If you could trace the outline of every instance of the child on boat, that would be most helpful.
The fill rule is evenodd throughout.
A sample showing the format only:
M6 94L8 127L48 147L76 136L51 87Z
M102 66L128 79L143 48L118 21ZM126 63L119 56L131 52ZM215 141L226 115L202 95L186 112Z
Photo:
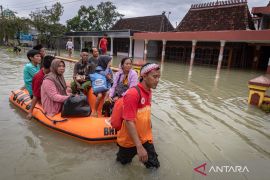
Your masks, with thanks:
M31 103L31 107L27 116L28 119L30 119L32 118L32 114L36 104L39 103L41 103L41 86L44 78L46 74L48 74L50 71L50 67L52 62L55 57L51 56L47 55L49 56L45 56L43 60L43 66L37 74L33 77L32 84L33 98Z
M27 58L31 61L24 66L23 77L24 79L25 87L28 91L31 98L33 97L32 86L32 81L35 74L40 70L41 56L39 52L40 51L34 50L32 49L27 52Z
M91 115L92 116L97 117L98 115L97 110L99 106L100 102L103 97L108 96L108 90L110 89L113 82L113 74L111 68L111 63L112 57L108 56L100 56L98 59L98 65L96 69L96 73L92 74L90 74L90 78L92 82L92 86L94 93L97 97L94 109Z

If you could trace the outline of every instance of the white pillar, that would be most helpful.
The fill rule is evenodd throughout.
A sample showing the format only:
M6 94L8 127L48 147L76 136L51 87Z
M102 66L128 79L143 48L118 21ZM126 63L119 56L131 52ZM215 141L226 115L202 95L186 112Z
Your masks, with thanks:
M221 68L222 64L223 56L224 48L226 41L222 40L220 42L220 50L219 54L218 61L217 71L219 72Z
M145 43L144 50L144 61L146 61L147 57L147 50L148 40L145 39L144 42Z
M191 55L190 64L189 71L189 75L191 75L192 71L192 69L194 61L195 56L195 52L197 41L196 40L192 40L192 48Z
M133 40L133 37L130 37L130 41L129 50L129 57L132 57L132 50L133 48L132 46L133 42L132 44Z
M92 47L95 47L95 44L94 37L92 37Z
M113 37L111 37L111 47L110 56L113 56Z
M72 54L74 54L74 48L75 46L74 41L74 37L72 37L72 43L73 45Z
M82 38L80 35L80 51L82 51L83 46L82 42L83 44Z
M260 22L259 30L263 30L264 19L265 18L261 17Z
M255 52L254 50L254 55L252 67L253 69L257 69L259 58L259 56L260 52L259 52L261 47L259 46L261 45L256 45Z
M162 40L163 44L162 49L162 57L161 61L163 62L165 58L166 42L166 40Z
M268 63L267 73L265 74L270 74L270 57Z

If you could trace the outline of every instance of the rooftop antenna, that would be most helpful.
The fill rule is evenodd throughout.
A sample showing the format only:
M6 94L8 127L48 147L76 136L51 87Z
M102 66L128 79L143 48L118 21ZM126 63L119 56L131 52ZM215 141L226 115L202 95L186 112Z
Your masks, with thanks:
M169 20L169 16L171 13L169 10L168 15L168 21L166 23L166 29L168 32L168 25L170 21Z
M162 11L162 18L160 26L160 31L161 33L163 29L164 31L164 17L166 12L164 11Z

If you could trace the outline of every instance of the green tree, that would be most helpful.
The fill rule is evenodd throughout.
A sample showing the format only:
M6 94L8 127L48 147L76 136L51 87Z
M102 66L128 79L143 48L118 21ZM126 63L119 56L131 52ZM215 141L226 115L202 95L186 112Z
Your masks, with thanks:
M109 2L102 2L98 5L96 9L92 6L87 7L85 6L81 6L76 16L71 19L67 21L67 27L68 31L93 31L106 30L110 29L113 25L119 18L123 17L123 15L117 12L117 8L116 7L112 2L108 1Z
M26 18L19 18L17 16L14 22L14 26L13 28L16 32L15 31L16 37L16 38L18 42L19 46L21 43L19 37L20 33L28 33L31 25L32 23L30 19Z
M112 2L108 1L106 2L102 2L97 6L97 10L98 24L98 29L101 30L109 30L115 23L118 19L123 17L124 15L121 14L117 12L116 7Z
M61 6L60 2L58 2L54 4L50 9L45 6L45 9L41 11L48 21L50 23L54 24L59 22L61 16L62 16L64 9L62 5Z
M77 14L76 16L71 19L67 20L67 30L70 31L83 31L81 27L80 18ZM88 30L87 28L86 30Z
M30 16L32 20L33 25L37 30L39 34L38 35L38 42L41 43L46 43L49 47L51 46L53 42L52 41L53 37L62 35L64 34L66 30L65 26L61 25L59 22L60 18L62 15L64 10L62 5L58 2L57 2L50 8L49 8L45 6L43 10L38 10L30 13Z
M77 31L85 31L96 30L95 24L97 23L97 19L96 12L95 8L92 6L87 7L83 5L84 6L81 6L76 16L71 19L67 21L67 28L70 32L70 30Z
M25 18L21 18L16 16L16 12L9 9L4 9L0 21L0 38L1 40L6 39L4 40L8 43L10 39L14 40L15 38L17 39L19 44L20 44L20 42L18 38L17 38L20 33L23 32L28 32L31 22L29 19Z

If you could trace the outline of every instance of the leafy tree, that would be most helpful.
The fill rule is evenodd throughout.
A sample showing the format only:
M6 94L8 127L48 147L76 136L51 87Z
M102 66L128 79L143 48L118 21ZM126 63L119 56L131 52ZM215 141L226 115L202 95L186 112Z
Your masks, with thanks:
M79 31L96 30L95 23L96 25L97 20L96 11L94 7L92 6L87 7L83 6L81 6L76 16L71 19L67 21L67 29L70 30Z
M97 7L97 9L98 25L99 30L107 30L111 28L119 18L123 17L124 15L121 14L116 11L116 7L112 2L108 1L106 2L101 2Z
M67 29L70 31L93 31L106 30L110 29L115 22L120 18L124 16L123 15L117 12L116 7L112 2L108 1L109 2L102 2L98 5L96 9L92 6L87 7L85 6L81 6L76 16L71 19L67 21Z
M64 10L62 4L61 6L60 2L58 2L54 4L51 9L48 9L45 5L45 9L43 10L42 11L43 15L45 16L49 23L53 23L54 24L58 22L59 22L60 18L62 15Z
M59 22L60 18L63 13L63 6L58 2L57 2L50 8L49 8L45 6L43 10L38 10L30 13L30 16L32 20L33 26L39 31L38 38L39 43L46 43L49 48L52 44L51 40L52 41L53 36L57 36L62 35L65 31L65 26L61 25Z
M21 34L19 33L28 33L29 30L31 25L31 20L27 18L19 18L17 16L14 22L14 27L12 28L16 31L15 34L17 35L16 38L18 42L18 44L22 44L20 42L20 40L18 36Z
M77 14L76 16L71 19L67 20L67 30L70 31L74 30L75 31L83 31L81 27L80 18Z
M21 18L16 16L16 12L9 9L5 9L0 20L0 38L2 41L3 37L8 44L9 40L9 39L13 39L15 38L17 39L19 44L20 44L20 40L15 36L19 34L22 32L28 32L30 24L31 24L30 20L26 18Z

